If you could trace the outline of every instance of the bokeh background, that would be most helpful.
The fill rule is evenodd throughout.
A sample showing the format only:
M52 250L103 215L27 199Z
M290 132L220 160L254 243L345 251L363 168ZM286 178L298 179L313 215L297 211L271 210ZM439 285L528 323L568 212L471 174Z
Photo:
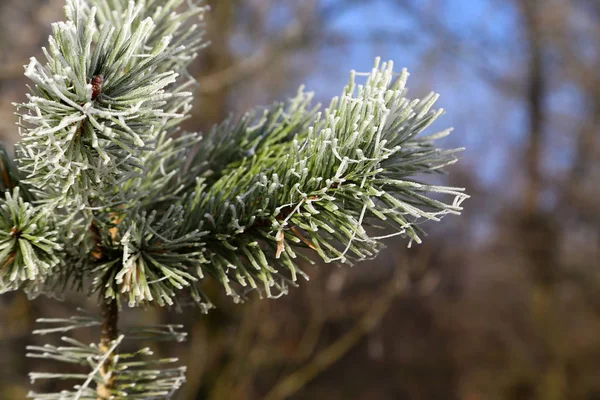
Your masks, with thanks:
M408 250L404 241L392 238L378 260L349 268L326 265L310 270L311 280L278 301L253 299L240 307L214 293L217 309L206 316L191 308L179 314L164 310L127 311L120 322L124 325L163 321L184 323L190 333L186 344L155 344L158 355L177 356L189 367L188 381L176 398L189 400L322 399L597 400L600 395L600 0L214 0L208 22L210 45L191 68L200 84L193 114L185 128L202 131L231 114L292 96L302 83L325 103L342 90L350 70L369 71L375 56L394 60L397 68L408 67L410 94L417 97L434 90L442 95L439 105L448 111L433 128L456 128L443 145L466 148L461 160L442 180L450 185L465 187L472 198L465 202L465 213L425 227L429 234L424 243ZM18 137L11 102L25 99L23 65L46 44L51 22L62 18L63 0L0 0L0 140L10 146ZM76 306L95 311L95 300L68 294L63 302L41 298L30 303L22 293L0 296L0 400L23 399L30 387L26 374L42 365L25 357L25 346L41 342L30 335L37 317L71 315ZM97 339L91 331L80 338L88 343Z

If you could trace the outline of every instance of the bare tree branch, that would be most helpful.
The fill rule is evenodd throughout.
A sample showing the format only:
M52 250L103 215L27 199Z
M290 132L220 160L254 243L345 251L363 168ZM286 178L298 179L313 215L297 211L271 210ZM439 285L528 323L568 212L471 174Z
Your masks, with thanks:
M346 354L367 334L375 328L386 314L399 294L403 292L407 284L406 275L398 273L379 298L374 301L372 306L363 315L353 328L337 340L316 355L312 361L284 378L278 383L272 389L264 398L264 400L280 400L287 399L325 370L329 368Z

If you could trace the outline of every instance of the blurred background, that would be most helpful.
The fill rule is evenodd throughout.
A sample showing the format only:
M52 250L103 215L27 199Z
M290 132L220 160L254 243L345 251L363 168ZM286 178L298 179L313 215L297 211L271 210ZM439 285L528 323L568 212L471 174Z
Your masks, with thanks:
M455 127L454 133L442 143L447 147L467 147L461 160L442 180L449 185L465 187L470 195L463 214L425 227L429 234L422 244L409 249L401 239L388 240L388 249L374 261L349 268L326 265L310 270L311 280L278 301L254 299L240 306L213 292L216 309L207 316L192 308L179 315L162 309L124 313L122 325L162 321L184 323L190 334L187 343L154 345L161 356L178 356L188 367L188 381L176 398L189 400L320 399L595 400L600 399L600 61L600 0L213 0L207 34L212 44L191 68L200 83L195 107L186 129L203 131L229 115L292 96L302 83L324 103L342 91L350 70L369 71L375 56L394 60L397 68L408 67L411 98L435 91L441 94L439 105L448 111L433 128ZM24 100L26 92L22 66L46 44L51 22L62 18L63 0L0 0L0 140L10 146L18 137L11 102ZM40 298L30 303L21 292L0 296L0 400L23 399L30 387L26 373L42 368L38 361L25 358L24 346L41 342L30 335L37 317L71 315L78 305L94 312L95 301L69 295L64 302ZM91 333L79 337L87 343L98 339Z

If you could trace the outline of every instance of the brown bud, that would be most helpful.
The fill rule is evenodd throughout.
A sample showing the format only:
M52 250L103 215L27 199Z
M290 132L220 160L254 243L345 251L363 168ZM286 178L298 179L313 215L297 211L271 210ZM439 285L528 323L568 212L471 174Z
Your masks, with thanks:
M91 99L94 100L100 95L102 88L102 84L104 80L104 76L101 74L93 77L91 84L92 84L92 95Z

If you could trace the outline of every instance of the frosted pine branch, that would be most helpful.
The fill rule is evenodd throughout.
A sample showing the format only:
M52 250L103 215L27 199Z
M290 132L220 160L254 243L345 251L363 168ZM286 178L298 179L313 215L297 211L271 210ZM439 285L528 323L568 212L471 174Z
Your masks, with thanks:
M446 214L460 214L462 201L468 197L461 188L426 185L414 181L414 174L435 172L456 161L456 153L461 149L439 150L433 142L449 132L418 137L443 111L431 109L438 96L431 95L421 100L406 99L406 70L395 78L391 62L380 65L378 60L364 85L356 85L354 73L341 96L333 99L328 109L316 114L309 104L311 95L302 92L284 108L279 105L265 112L243 117L238 124L228 124L215 129L194 160L202 175L187 204L189 229L200 226L207 231L205 257L210 261L203 266L203 273L220 281L228 293L240 300L241 294L235 288L262 288L270 297L286 291L288 283L295 284L298 275L304 275L296 261L299 256L311 260L319 258L326 262L350 263L374 257L382 246L380 239L398 235L420 243L422 231L419 225L423 220L439 221ZM387 227L387 233L371 234L382 227ZM232 146L220 156L220 148ZM221 135L228 137L220 147ZM435 199L435 194L450 200Z
M171 2L171 7L156 9L154 13L161 23L158 27L152 18L142 16L143 5L129 2L118 25L111 25L108 20L98 26L96 17L97 9L79 0L69 0L65 8L67 21L53 24L53 34L49 40L49 49L43 49L47 59L44 65L33 57L24 74L35 83L26 103L19 105L22 141L18 145L18 160L27 182L36 188L42 197L49 197L59 204L78 203L87 204L89 196L101 198L116 185L132 176L141 174L144 167L140 159L140 152L154 148L159 132L172 126L171 120L180 121L189 110L191 97L189 79L181 81L179 77L200 46L201 37L182 32L181 23L185 19L202 12L202 8L197 8L180 16L173 14L167 19L163 14L173 9L181 2ZM157 31L168 33L157 39Z
M11 193L5 192L6 199L0 206L0 293L20 288L26 285L28 289L35 289L50 274L60 261L56 255L62 248L57 241L57 232L54 228L52 218L46 214L47 210L32 205L24 201L20 196L19 186Z
M124 345L124 340L182 341L186 336L178 330L179 326L167 325L134 330L118 337L111 345L108 352L102 352L96 344L86 344L69 337L61 337L61 345L28 346L28 357L42 359L47 359L62 363L79 365L89 368L88 374L34 372L29 375L32 382L49 379L81 382L74 385L72 389L54 393L42 393L30 392L28 397L39 400L68 400L97 399L98 395L93 386L98 381L102 380L101 367L112 358L112 370L116 384L111 394L112 398L151 399L169 399L185 380L185 367L172 367L178 360L171 358L156 359L148 358L154 354L148 347L133 351L119 351ZM40 329L33 333L44 334L56 332L64 332L93 326L101 322L89 317L76 316L68 319L58 320L39 319L38 323L51 323L54 328ZM146 334L137 339L141 332Z
M117 336L120 307L199 305L205 312L214 306L201 290L204 280L213 279L236 301L243 301L252 291L275 299L308 274L301 268L316 262L349 264L376 257L385 241L399 235L408 245L422 241L424 222L439 222L444 216L460 214L466 195L462 188L426 184L427 175L441 172L456 161L460 149L440 149L437 141L451 132L428 133L429 127L444 111L434 109L437 94L410 100L406 87L408 72L394 73L392 62L376 62L369 74L352 72L347 87L323 110L302 87L291 100L249 111L240 118L228 118L205 135L181 132L179 125L189 115L195 81L185 70L204 46L203 19L207 7L192 0L66 0L65 21L55 23L42 61L32 58L24 73L32 82L27 102L17 105L21 138L13 161L0 147L0 188L5 193L0 202L0 292L23 288L32 294L61 295L67 288L97 296L105 311L101 320L90 317L42 320L53 325L35 332L42 334L102 326L101 344L84 344L65 337L62 346L31 347L31 356L87 366L88 374L34 373L32 379L78 379L72 391L30 395L38 399L120 398L169 399L183 381L184 369L167 367L173 360L140 360L136 357L151 354L146 348L130 354L121 347L126 338L182 340L185 336L174 326L145 327Z

